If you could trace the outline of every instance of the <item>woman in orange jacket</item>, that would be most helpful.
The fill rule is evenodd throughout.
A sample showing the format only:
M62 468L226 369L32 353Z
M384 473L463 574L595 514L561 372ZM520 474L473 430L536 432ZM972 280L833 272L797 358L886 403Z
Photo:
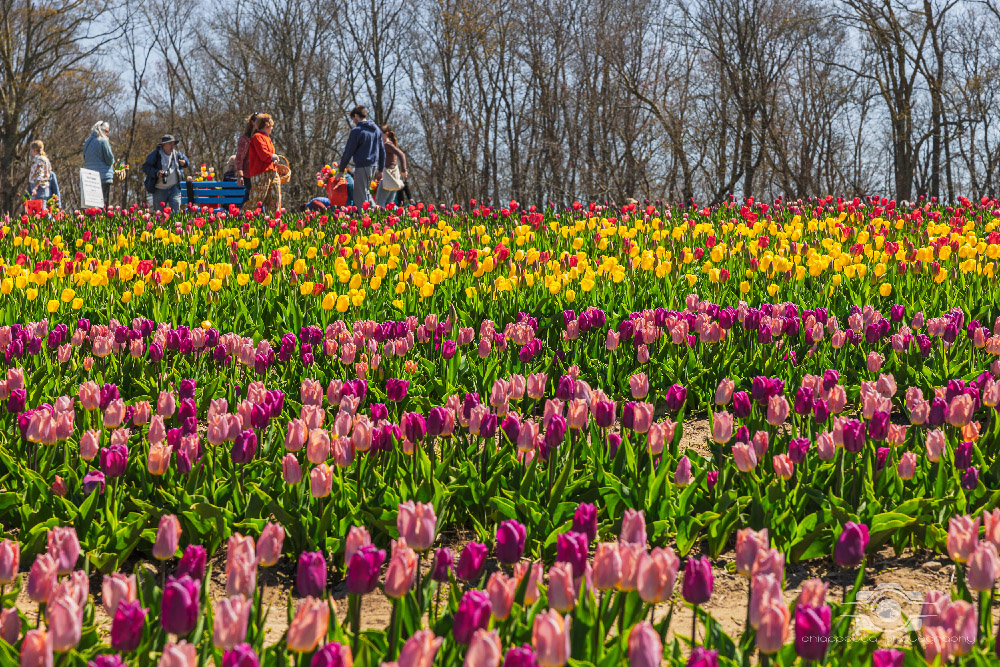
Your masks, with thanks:
M243 208L254 208L260 203L262 209L271 212L279 210L281 206L281 196L280 178L276 168L278 160L270 135L275 124L269 114L258 114L255 121L256 132L251 136L248 157L248 174L252 183L250 195Z

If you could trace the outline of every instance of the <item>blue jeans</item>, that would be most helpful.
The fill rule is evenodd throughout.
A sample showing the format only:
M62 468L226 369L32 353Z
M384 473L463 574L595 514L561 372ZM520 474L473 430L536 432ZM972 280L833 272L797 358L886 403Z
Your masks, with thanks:
M172 212L177 213L181 211L181 188L180 184L176 184L168 188L154 188L153 197L153 207L154 211L161 211L164 205L171 207Z
M347 190L347 197L346 206L352 206L354 197L354 180L352 175L345 173L346 186Z
M48 184L39 184L30 192L30 199L35 200L48 201L50 194Z

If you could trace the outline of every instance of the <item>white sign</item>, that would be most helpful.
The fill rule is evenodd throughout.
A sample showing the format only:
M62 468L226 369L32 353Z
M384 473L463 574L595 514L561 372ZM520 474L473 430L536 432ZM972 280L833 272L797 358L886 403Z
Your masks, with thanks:
M92 170L80 168L80 181L81 203L81 208L104 208L105 204L103 194L101 176L99 172Z

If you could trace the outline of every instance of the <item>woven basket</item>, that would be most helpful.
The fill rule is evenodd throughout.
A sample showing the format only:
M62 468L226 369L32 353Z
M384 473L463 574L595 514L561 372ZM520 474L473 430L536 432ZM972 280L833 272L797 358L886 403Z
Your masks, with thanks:
M285 156L278 155L279 161L276 165L276 168L281 184L286 184L290 182L291 176L291 171L289 162Z

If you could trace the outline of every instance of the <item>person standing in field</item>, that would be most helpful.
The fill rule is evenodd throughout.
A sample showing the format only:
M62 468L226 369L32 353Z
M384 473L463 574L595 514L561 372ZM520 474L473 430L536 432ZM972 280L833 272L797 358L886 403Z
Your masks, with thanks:
M35 140L30 143L30 149L32 156L29 171L29 199L34 200L47 201L50 196L49 192L51 171L51 164L45 152L43 141Z
M254 182L248 199L243 207L254 207L260 201L263 211L274 212L281 208L281 181L276 166L279 160L270 137L275 123L269 114L258 114L254 122L255 131L250 140L248 156L248 175Z
M172 134L163 135L156 149L149 154L143 166L143 171L146 177L144 183L146 191L152 195L152 203L154 211L161 211L168 205L175 214L181 212L181 186L185 179L183 171L190 163L187 157L175 148L176 141Z
M245 192L243 201L244 205L249 198L252 185L251 180L248 174L249 170L249 157L250 141L255 131L255 123L258 116L258 112L253 112L246 120L243 133L238 137L235 158L236 180L238 184L244 187Z
M104 121L97 121L92 127L91 133L85 142L83 151L86 168L99 173L101 178L102 189L105 206L109 206L110 191L114 178L114 172L113 167L115 158L111 148L108 136L110 125Z
M383 207L391 201L395 201L399 191L403 188L407 175L406 156L398 147L395 132L387 126L382 126L382 131L384 147L386 154L383 176L379 183L376 195L376 204Z
M357 106L351 111L350 118L356 125L351 131L338 168L338 176L353 159L355 169L354 205L361 206L365 202L374 204L369 185L373 181L380 181L386 160L386 150L384 146L381 131L375 123L367 119L367 112L364 106Z

